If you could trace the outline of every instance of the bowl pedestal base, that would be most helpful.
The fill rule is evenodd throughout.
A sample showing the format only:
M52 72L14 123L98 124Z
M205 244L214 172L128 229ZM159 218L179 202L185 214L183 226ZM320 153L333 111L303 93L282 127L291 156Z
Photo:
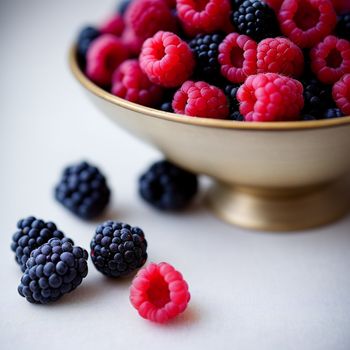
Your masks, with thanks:
M349 212L350 204L350 176L347 176L334 182L312 187L293 189L270 189L235 186L216 182L208 192L207 201L209 208L218 216L222 219L228 222L245 228L266 231L289 231L298 230L320 226L335 221Z

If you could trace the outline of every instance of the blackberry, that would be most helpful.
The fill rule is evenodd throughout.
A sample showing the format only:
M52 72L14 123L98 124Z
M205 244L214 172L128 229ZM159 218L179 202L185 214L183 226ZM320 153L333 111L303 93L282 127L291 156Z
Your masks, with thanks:
M229 84L224 87L225 96L226 95L229 101L230 112L238 111L239 107L239 102L236 97L240 85L235 85Z
M124 15L128 7L132 1L133 0L124 0L120 2L119 2L117 6L117 12L121 14L122 15Z
M267 38L275 37L280 34L278 22L275 14L272 8L263 2L259 0L245 0L237 9L232 12L231 16L231 20L237 29L240 34L244 34L248 36L257 41Z
M59 239L53 238L33 251L26 265L27 267L21 279L18 291L21 296L26 298L28 302L39 304L46 304L57 300L64 295L74 290L88 274L88 267L87 263L88 255L87 251L79 247L74 245L73 241L67 238Z
M197 176L165 160L154 163L140 178L139 181L139 192L141 197L147 202L158 209L165 210L180 210L187 206L197 192L198 186Z
M96 232L90 244L91 252L91 259L98 271L109 277L118 277L125 276L144 265L147 259L147 243L143 231L137 227L132 227L129 225L124 223L112 221L107 221L97 227Z
M73 213L84 219L90 219L97 216L104 210L108 203L110 198L110 189L109 189L104 176L97 167L91 165L86 162L80 162L82 163L70 166L64 169L62 177L55 189L55 196L58 202L59 202Z
M231 7L233 11L237 10L239 7L244 1L245 0L231 0Z
M339 108L328 108L330 109L326 109L323 114L323 119L330 119L337 118L345 116L344 115Z
M63 232L59 231L56 226L53 222L45 222L40 219L36 219L33 215L24 219L18 220L17 226L18 230L14 234L12 238L11 248L15 253L15 259L20 266L22 271L24 272L26 268L26 263L30 256L31 252L43 244L48 242L52 238L56 238L60 239L64 238Z
M233 111L235 112L230 112L228 120L229 118L229 120L238 121L243 121L245 120L243 115L241 115L239 111Z
M85 63L86 55L89 47L92 41L101 35L100 31L94 27L90 26L87 26L83 28L82 29L79 33L77 41L77 49L78 57L80 61L83 66Z
M314 116L310 114L304 114L301 119L304 121L313 121L318 119Z
M338 37L343 38L347 40L350 40L350 12L339 17L338 22L336 28L336 33Z
M165 102L161 104L160 109L161 110L167 112L173 113L174 112L172 106L172 102Z
M218 61L219 49L219 44L224 40L225 35L221 33L215 33L211 34L199 34L193 39L188 43L195 56L196 62L196 69L195 74L197 78L203 80L208 81L212 81L216 79L220 74L220 69L221 67Z

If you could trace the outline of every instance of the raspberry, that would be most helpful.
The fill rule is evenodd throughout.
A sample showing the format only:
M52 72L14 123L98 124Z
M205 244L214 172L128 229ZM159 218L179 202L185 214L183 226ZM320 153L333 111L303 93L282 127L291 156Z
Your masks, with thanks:
M102 24L99 29L100 29L101 33L106 34L112 34L119 37L123 33L124 29L125 26L123 17L118 13L115 13L110 17L105 20Z
M157 105L161 101L162 95L162 88L159 86L152 83L141 69L137 59L131 59L123 62L114 73L112 79L112 93L115 95L132 102L151 107Z
M77 50L78 56L82 63L85 64L86 57L88 49L93 41L102 34L101 33L98 29L90 26L87 26L82 29L79 33L77 41Z
M270 6L276 13L278 13L284 0L265 0L266 4Z
M302 74L304 66L304 57L301 49L288 39L279 37L280 38L271 38L265 39L258 44L257 49L257 73L263 73L267 72L278 73L294 77L298 77Z
M350 115L350 74L346 74L336 83L334 84L332 94L333 92L333 98L340 110L346 115Z
M210 33L222 29L228 18L230 10L230 5L229 0L177 0L177 10L178 16L187 34L191 36L201 33Z
M246 121L258 121L262 122L273 121L286 121L299 119L301 111L303 107L303 87L301 83L291 78L274 73L262 73L253 76L249 76L243 85L239 89L237 93L237 98L240 103L240 112L244 116Z
M336 33L338 37L350 40L350 13L348 13L339 17L339 19L336 28Z
M255 74L257 69L256 63L257 59L257 45L255 41L244 35L240 35L236 33L230 33L219 46L219 54L218 59L221 66L221 74L229 80L234 83L244 82L247 76Z
M222 90L203 81L196 82L190 81L186 81L176 93L172 105L175 112L180 114L184 114L188 116L192 116L206 118L224 119L227 118L229 111L227 98L226 97Z
M127 49L120 39L110 34L104 34L93 41L90 46L87 53L86 75L95 83L102 86L108 86L111 82L112 75L114 71L122 61L124 61L128 56Z
M130 54L134 57L137 57L140 53L142 46L144 40L136 36L136 35L131 28L126 28L123 33L121 37L123 43L127 49Z
M151 81L156 84L166 87L177 87L190 77L193 71L195 63L192 52L187 44L176 35L172 33L160 31L153 36L153 37L146 40L143 45L140 56L140 65L143 70Z
M336 14L331 2L328 0L284 0L278 15L281 30L283 34L301 48L311 48L332 32L336 24Z
M176 21L165 1L161 0L138 0L133 2L129 5L125 15L125 21L128 27L131 28L137 37L144 40L152 36L160 30L176 32Z
M326 38L312 49L310 53L311 65L312 70L320 81L326 84L331 84L337 81L345 74L350 73L350 42L344 39L340 39L334 36L327 36Z
M349 0L332 0L332 3L335 9L338 14L342 14L349 13L350 11L350 4Z
M186 308L190 299L190 295L186 281L182 277L181 273L176 270L168 263L163 262L158 264L152 263L145 268L141 269L133 280L130 290L130 300L132 305L138 312L140 316L151 321L159 323L164 323L182 313Z

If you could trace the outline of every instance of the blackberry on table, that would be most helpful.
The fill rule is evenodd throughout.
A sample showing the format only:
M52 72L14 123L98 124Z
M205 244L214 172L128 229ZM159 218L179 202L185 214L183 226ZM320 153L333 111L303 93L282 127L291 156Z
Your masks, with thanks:
M350 13L346 13L348 14L344 14L339 17L338 22L336 28L336 33L338 37L343 38L347 40L350 40Z
M69 166L64 169L62 177L55 189L55 198L65 207L78 216L84 219L90 219L102 213L109 201L110 197L110 190L107 184L105 176L101 173L97 167L91 165L86 162L82 162L75 165Z
M85 64L86 55L89 47L93 40L100 36L101 34L99 30L92 26L87 26L83 28L82 29L78 35L77 44L77 48L78 56L82 64Z
M52 238L64 239L64 233L57 229L56 225L52 222L46 222L33 216L28 217L18 221L17 226L18 230L14 234L12 238L11 248L15 253L15 258L17 262L20 266L22 271L24 272L26 268L26 263L29 258L32 251L37 248L43 244L48 242Z
M131 226L124 223L113 221L107 221L97 227L96 232L90 244L91 252L91 259L98 271L109 277L119 277L128 275L145 264L147 258L147 242L145 238L144 233L140 228Z
M196 194L198 187L198 181L196 175L178 167L168 161L164 160L155 163L139 178L139 192L141 197L147 202L158 209L163 210L180 210L186 207Z
M28 302L39 304L45 304L56 301L64 295L72 291L79 286L88 273L88 267L87 263L88 255L87 251L79 247L74 245L73 241L68 238L61 239L53 238L33 251L26 265L27 267L21 279L18 291L21 296L26 298Z

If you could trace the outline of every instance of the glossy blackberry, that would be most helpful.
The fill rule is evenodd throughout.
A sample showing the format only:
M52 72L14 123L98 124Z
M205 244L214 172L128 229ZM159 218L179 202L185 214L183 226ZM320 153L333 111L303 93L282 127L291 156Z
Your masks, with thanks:
M119 2L117 6L117 12L121 14L122 15L124 15L128 7L132 1L133 0L124 0L120 2Z
M200 80L211 81L215 80L220 74L220 65L218 61L218 56L219 52L218 48L220 44L224 39L225 35L221 33L215 33L211 34L199 34L193 39L188 43L195 56L196 62L196 66L195 73L196 77Z
M91 259L98 271L109 277L118 277L125 276L144 265L147 259L147 243L143 231L137 227L132 227L129 225L124 223L113 221L106 221L106 222L98 226L90 245L91 251Z
M106 182L106 179L97 167L91 165L86 162L82 162L75 165L69 166L64 169L61 180L55 189L55 196L58 201L59 202L73 213L84 219L91 219L102 213L109 201L110 197L110 191Z
M275 37L280 34L278 22L275 14L272 8L263 2L259 0L245 0L237 9L232 12L231 19L232 22L237 29L240 34L244 34L248 36L257 41L267 38Z
M21 296L26 298L28 302L39 304L46 304L57 300L64 295L72 291L81 284L82 280L87 276L88 270L87 260L89 255L86 250L74 245L73 241L67 238L59 239L53 238L33 251L26 265L27 267L21 279L18 291Z
M330 119L337 118L345 116L344 115L339 108L329 108L324 111L323 118L326 119Z
M48 242L52 238L56 238L60 239L64 238L63 232L59 231L56 226L53 222L45 222L32 216L19 220L17 224L18 230L14 234L12 238L11 248L15 253L15 258L17 262L20 266L22 271L25 271L25 267L26 263L29 258L32 251L37 248L43 244Z
M141 197L147 202L158 209L165 210L180 210L186 207L196 194L198 187L198 183L197 176L165 160L154 163L140 178L139 181L139 192Z
M339 17L338 22L336 28L336 33L338 37L343 38L347 40L350 40L350 12Z
M86 54L90 45L93 40L97 38L101 34L99 30L94 27L90 26L87 26L83 28L82 29L79 33L77 41L77 49L78 57L81 63L85 65L85 62Z
M228 119L230 120L237 121L243 121L245 120L243 115L241 115L239 111L233 111L235 112L230 112Z

